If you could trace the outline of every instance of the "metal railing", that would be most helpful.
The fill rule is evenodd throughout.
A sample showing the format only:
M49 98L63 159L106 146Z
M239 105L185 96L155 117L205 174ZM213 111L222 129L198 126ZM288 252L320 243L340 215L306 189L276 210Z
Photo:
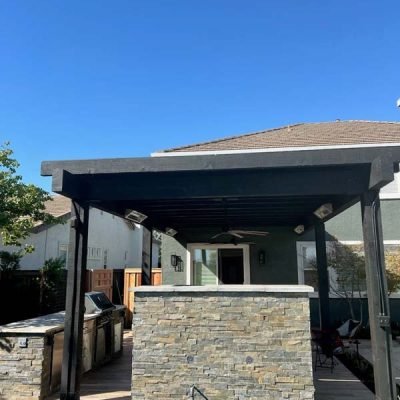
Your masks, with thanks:
M203 399L208 400L210 400L194 385L193 385L189 388L188 395L189 399L195 399L196 393L200 395Z

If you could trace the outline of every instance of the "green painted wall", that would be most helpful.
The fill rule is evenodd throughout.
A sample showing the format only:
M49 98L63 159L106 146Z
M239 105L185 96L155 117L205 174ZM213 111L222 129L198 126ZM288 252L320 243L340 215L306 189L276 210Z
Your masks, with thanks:
M250 258L251 280L251 284L296 284L298 283L296 244L297 236L291 229L285 228L276 228L274 229L268 229L270 236L260 238L252 237L251 241L257 243L250 246ZM264 250L266 255L266 261L264 265L259 264L258 256L259 250Z
M297 266L296 241L298 237L290 228L274 228L267 230L271 233L265 237L250 237L242 242L250 241L255 244L250 244L250 257L251 283L256 284L294 284L298 283ZM163 273L163 284L186 284L186 250L181 244L171 237L163 234L161 250L161 254ZM180 255L184 261L184 272L175 272L170 259L172 254ZM204 234L196 236L196 242L207 242L209 234ZM260 250L264 250L266 257L265 264L260 264L258 255Z
M360 203L358 203L326 223L326 231L340 240L363 240L362 234L361 215L361 210ZM400 200L381 200L382 219L384 238L386 240L400 240Z
M255 243L250 245L250 256L251 284L296 284L298 280L296 245L296 241L314 241L314 234L313 230L299 236L294 233L292 227L272 228L259 229L269 231L270 235L263 237L250 237L243 240ZM186 284L186 248L171 237L163 234L161 252L164 284ZM361 212L359 202L357 204L330 220L326 223L327 241L331 235L340 240L362 241ZM384 236L385 240L400 240L400 200L381 200ZM184 272L175 272L170 262L171 254L178 254L184 261ZM212 235L208 232L200 231L194 235L196 242L207 242ZM258 256L259 250L264 250L266 255L265 265L259 264Z
M162 235L161 253L162 279L164 285L173 284L182 285L186 284L186 270L187 266L186 253L186 248L177 241L172 237L167 235ZM184 267L182 272L176 272L174 268L171 264L171 255L173 254L177 255L182 258Z

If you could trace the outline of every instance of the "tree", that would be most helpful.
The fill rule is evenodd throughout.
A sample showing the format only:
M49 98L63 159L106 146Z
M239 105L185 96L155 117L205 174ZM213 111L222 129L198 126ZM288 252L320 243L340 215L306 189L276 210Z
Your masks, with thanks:
M388 290L389 294L396 292L400 289L400 251L386 251L385 254L386 273L388 286Z
M61 258L51 258L46 260L43 266L39 271L40 275L40 308L41 314L45 314L46 312L51 311L52 306L54 306L55 301L57 297L57 293L59 292L63 285L64 279L64 270L65 272L64 264L64 260Z
M366 282L365 259L362 246L348 246L336 240L333 244L333 249L328 258L328 264L333 272L330 276L330 286L333 293L347 302L350 315L352 319L363 321L363 315L362 298L366 290ZM358 316L356 317L355 303L358 305Z
M51 196L44 190L32 184L26 184L22 182L22 177L16 173L19 166L19 162L12 157L13 152L10 148L8 142L0 147L0 238L3 244L8 245L22 246L24 240L29 234L31 230L37 222L42 221L45 223L53 223L56 219L45 212L45 202L51 200ZM33 251L33 247L29 245L25 245L25 251L29 252Z

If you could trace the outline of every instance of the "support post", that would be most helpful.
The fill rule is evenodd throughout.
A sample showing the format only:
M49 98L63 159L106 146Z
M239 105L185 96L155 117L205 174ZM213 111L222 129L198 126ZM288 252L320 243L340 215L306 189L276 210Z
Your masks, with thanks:
M327 330L331 327L330 313L329 294L330 288L328 268L326 247L325 230L325 224L318 220L315 224L316 259L317 263L318 283L319 304L320 322L320 326L321 330Z
M383 400L396 400L395 382L393 378L392 359L392 347L391 336L389 303L385 267L383 238L379 194L379 190L370 190L362 195L361 200L365 258L368 301L372 352L374 368L374 375L376 399Z
M142 285L152 285L152 238L153 240L152 228L148 229L143 226L143 231L142 254Z
M87 255L89 210L89 204L72 201L70 237L68 260L67 291L66 300L66 308L64 334L64 344L60 396L60 400L79 400L80 396L80 386L83 332L85 279Z

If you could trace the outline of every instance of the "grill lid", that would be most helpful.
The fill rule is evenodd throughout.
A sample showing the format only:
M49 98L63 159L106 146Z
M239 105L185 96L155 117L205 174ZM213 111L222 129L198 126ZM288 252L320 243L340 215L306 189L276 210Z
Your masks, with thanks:
M104 311L109 310L115 309L115 305L113 305L104 292L93 291L85 293L85 313L93 314L94 313L100 313Z

